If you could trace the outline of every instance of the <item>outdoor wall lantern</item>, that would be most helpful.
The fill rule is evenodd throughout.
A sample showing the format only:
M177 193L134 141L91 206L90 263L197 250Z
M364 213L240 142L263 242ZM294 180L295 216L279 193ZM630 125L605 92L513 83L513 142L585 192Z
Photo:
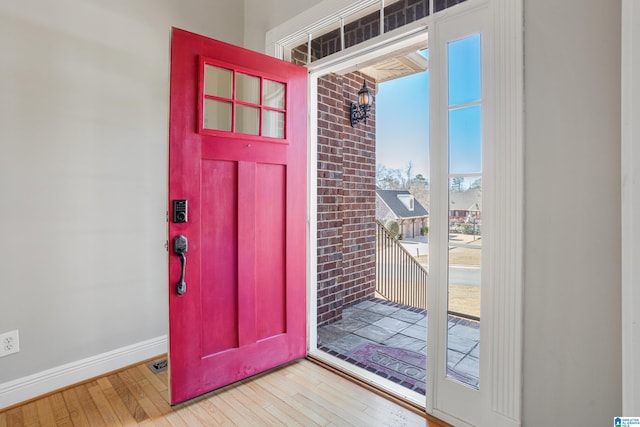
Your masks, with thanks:
M358 92L358 103L352 102L350 109L350 123L353 128L358 123L362 121L366 124L372 101L373 97L373 94L369 88L367 87L366 80L364 80L362 88Z

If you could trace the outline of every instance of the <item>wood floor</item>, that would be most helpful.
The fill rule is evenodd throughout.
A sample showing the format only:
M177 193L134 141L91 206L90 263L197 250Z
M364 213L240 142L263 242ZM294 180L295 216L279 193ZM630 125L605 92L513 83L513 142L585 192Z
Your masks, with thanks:
M277 369L208 394L183 404L171 407L168 403L166 370L154 375L145 363L51 394L19 406L0 412L0 427L27 426L185 426L273 426L282 425L315 426L446 426L437 422L428 421L423 417L308 360L299 360Z

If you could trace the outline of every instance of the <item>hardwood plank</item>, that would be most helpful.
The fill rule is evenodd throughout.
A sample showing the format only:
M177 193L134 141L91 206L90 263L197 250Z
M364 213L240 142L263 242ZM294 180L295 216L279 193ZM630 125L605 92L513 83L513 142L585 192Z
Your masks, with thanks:
M50 395L40 400L46 401L52 411L54 417L54 421L56 425L60 426L65 425L72 425L70 415L63 397L61 391Z
M31 425L84 426L126 426L145 425L177 427L256 425L346 426L350 425L447 426L436 422L427 421L422 416L307 360L300 360L173 407L169 405L166 380L166 371L154 374L142 363L31 401L0 413L0 427L22 427Z
M120 373L119 376L126 385L129 390L136 399L140 407L145 411L153 425L164 427L171 427L168 421L164 420L162 411L153 403L144 387L147 385L146 379L134 369L132 369Z
M188 424L182 419L178 413L172 411L168 414L165 417L172 427L189 427L189 424Z
M164 370L156 374L157 375L159 380L163 382L165 384L165 388L168 392L169 386L169 377L168 370Z
M20 407L16 407L6 412L7 427L19 427L24 425L23 421L22 408Z
M98 384L96 384L88 388L88 391L98 410L107 426L123 426L108 399Z
M310 411L308 407L301 404L292 398L296 395L294 394L289 394L286 389L275 383L266 383L269 379L265 377L263 381L250 382L246 385L252 388L256 388L271 394L278 401L280 401L297 411L304 414L312 420L315 424L322 425L327 425L332 417L325 414L321 414L316 411Z
M105 421L97 406L93 400L88 390L88 386L94 386L98 383L94 382L80 385L75 388L76 394L87 419L92 427L95 426L101 426L108 427L108 425Z
M169 403L166 397L166 392L159 392L156 387L152 384L151 377L147 376L143 370L139 369L132 369L130 372L132 380L136 382L140 386L141 390L148 399L154 406L147 411L154 421L155 422L174 412ZM143 367L151 376L155 375L145 366L138 366L137 368Z
M276 398L266 389L256 384L244 384L240 391L245 395L251 395L253 401L262 406L263 411L268 414L268 419L272 419L277 420L268 425L306 425L304 426L318 425L311 418L307 417L305 413L298 411L294 408L288 405L283 401ZM252 405L251 408L253 408L258 405Z
M272 394L277 399L274 404L276 410L285 410L292 418L297 419L303 417L308 420L307 423L311 425L324 425L328 424L329 420L337 418L335 413L328 417L324 414L319 414L315 411L310 411L308 407L301 405L294 397L299 394L298 390L290 385L278 380L275 376L268 376L251 386L259 389L263 392ZM282 401L282 405L277 403Z
M128 408L122 400L107 377L104 377L97 380L97 384L113 408L121 424L126 426L131 425L136 425L137 423L131 414Z
M305 396L305 391L309 388L314 388L317 386L309 387L297 387L283 377L281 378L273 376L267 379L268 383L272 390L279 390L285 393L289 392L290 396L286 401L292 406L296 407L299 411L307 413L309 416L314 415L318 423L324 425L329 424L332 420L337 421L341 424L347 424L347 420L342 414L337 411L327 409L322 405Z
M43 399L35 401L35 402L39 423L44 426L55 425L56 423L55 416L51 407L49 403L49 399Z
M204 399L201 404L204 410L206 410L209 415L209 422L215 425L226 426L232 426L236 424L230 419L221 406L217 405L215 399Z
M139 365L134 368L142 375L146 378L153 387L157 390L159 394L167 396L166 400L168 401L168 384L166 380L162 380L160 376L161 373L154 373L145 365Z
M268 396L257 393L255 389L251 386L249 382L245 382L241 386L232 388L227 392L237 401L249 400L249 404L245 403L242 405L248 406L252 413L264 422L271 426L285 425L284 423L270 413L266 408L272 405Z
M349 411L340 410L336 412L336 407L328 400L314 391L315 387L305 387L304 384L300 384L297 388L297 393L292 396L293 398L297 398L297 396L304 396L324 408L329 412L336 414L333 418L338 418L350 425L367 425L365 421L356 417ZM269 381L279 382L284 387L294 387L289 385L289 381L295 377L287 376L289 377L270 377Z
M34 402L30 402L22 407L23 421L25 427L31 427L40 426L38 413L36 403Z
M85 427L83 426L90 427L90 423L86 416L76 392L79 386L65 390L62 393L66 405L69 412L70 417L71 421L74 426Z
M246 406L239 404L224 391L214 396L216 398L207 399L211 402L215 402L215 404L221 408L223 413L236 425L260 425L260 420L251 413Z
M177 412L186 423L189 426L206 426L206 422L211 422L212 416L208 405L201 400L196 402L190 402L180 405L182 407Z
M135 396L131 393L122 379L120 378L119 374L113 374L108 377L114 389L126 407L129 413L138 424L146 420L150 417L139 404Z
M366 417L361 416L367 406L361 398L356 398L351 394L352 390L348 387L340 386L336 380L336 385L333 389L329 389L321 383L314 387L313 391L305 389L305 394L314 400L321 399L333 408L340 408L346 414L348 414L360 421L356 425L367 421ZM299 383L304 381L304 378L298 377L292 377L293 380Z

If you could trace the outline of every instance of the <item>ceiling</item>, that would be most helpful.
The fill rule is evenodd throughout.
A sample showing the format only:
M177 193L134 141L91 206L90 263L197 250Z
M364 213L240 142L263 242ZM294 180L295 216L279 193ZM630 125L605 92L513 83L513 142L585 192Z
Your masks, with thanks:
M428 60L418 52L414 51L398 56L387 58L379 62L367 66L360 69L360 71L372 77L379 83L395 79L424 71L428 69Z

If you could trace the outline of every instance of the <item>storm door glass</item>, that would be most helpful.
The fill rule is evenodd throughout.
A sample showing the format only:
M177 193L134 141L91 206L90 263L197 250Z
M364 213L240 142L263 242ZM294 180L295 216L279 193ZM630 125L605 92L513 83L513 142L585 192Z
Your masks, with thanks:
M481 87L480 34L448 43L448 103L449 199L448 304L447 377L474 388L479 388L481 256L482 250L482 99Z

